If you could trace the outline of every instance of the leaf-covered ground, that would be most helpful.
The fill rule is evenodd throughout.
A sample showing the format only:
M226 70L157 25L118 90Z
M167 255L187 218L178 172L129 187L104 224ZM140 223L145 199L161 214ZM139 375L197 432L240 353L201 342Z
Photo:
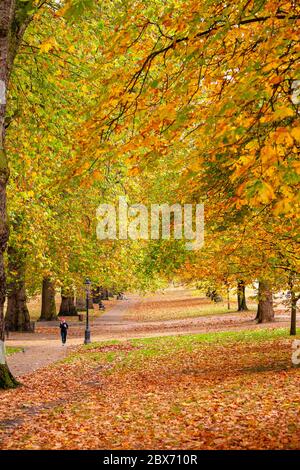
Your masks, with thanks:
M1 423L1 449L107 449L174 448L197 449L294 449L300 447L300 369L291 365L291 340L283 329L271 329L245 332L229 332L141 339L121 342L110 342L94 344L74 350L64 361L24 377L24 386L16 390L0 392Z
M166 290L162 292L150 294L140 298L139 303L129 310L125 315L128 320L140 322L155 321L175 320L227 314L227 315L237 311L236 295L231 300L230 309L228 309L227 301L216 303L212 302L209 298L205 297L204 293L196 290L184 289L181 287ZM253 301L249 299L248 306L251 311L248 316L254 319L255 315L252 310L256 310L257 306Z
M32 297L27 303L30 315L30 319L33 321L38 321L40 317L41 311L41 295L37 295L39 296ZM98 306L99 305L95 304L93 309L90 309L89 313L91 318L96 318L100 317L103 313L101 310L100 312ZM108 311L115 306L119 302L114 298L110 298L109 301L103 301L107 312ZM60 308L61 298L59 294L56 294L55 298L56 310L58 313ZM78 317L72 316L67 318L78 322ZM39 328L40 324L36 324L36 329ZM85 314L85 311L79 313Z

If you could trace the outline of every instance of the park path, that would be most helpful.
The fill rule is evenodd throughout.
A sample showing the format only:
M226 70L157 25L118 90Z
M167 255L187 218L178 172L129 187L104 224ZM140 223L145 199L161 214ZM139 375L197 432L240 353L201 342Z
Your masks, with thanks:
M44 337L38 338L26 333L18 335L14 334L6 341L7 346L22 347L22 351L7 357L7 361L11 371L17 377L27 374L61 359L67 356L70 346L76 346L82 344L82 337L73 338L71 337L68 338L67 345L63 346L59 336L59 331L57 327L57 338L50 338ZM112 325L117 325L122 323L124 313L135 304L139 300L136 298L131 298L115 305L108 311L93 321L93 325L102 326L106 328ZM101 341L107 337L99 334L91 338L95 341ZM50 324L53 328L53 322L44 322L44 327Z
M118 324L126 322L126 323L129 321L124 320L124 313L135 305L139 301L139 297L131 297L127 299L120 302L115 305L108 311L103 314L98 318L97 317L94 321L95 324L103 324L107 325Z
M135 338L197 333L202 333L233 330L243 330L276 327L288 327L289 318L285 315L277 315L276 324L269 324L257 325L253 320L253 312L226 314L172 320L140 321L126 318L125 314L142 300L139 296L130 296L127 300L119 301L101 316L91 319L92 342L116 339L123 340ZM83 344L84 330L84 323L72 321L70 325L70 330L67 345L63 346L60 341L58 324L54 322L44 322L40 325L36 334L28 333L13 333L6 342L7 346L22 347L24 351L8 356L7 361L11 370L16 377L25 375L66 357L73 347Z

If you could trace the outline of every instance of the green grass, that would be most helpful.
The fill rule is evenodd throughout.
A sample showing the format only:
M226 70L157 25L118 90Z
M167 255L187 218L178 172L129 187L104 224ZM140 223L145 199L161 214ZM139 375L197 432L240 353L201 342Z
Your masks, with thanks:
M21 351L24 349L21 347L6 347L6 354L7 356L11 356L11 355Z
M183 349L190 349L190 346L194 346L200 343L218 343L220 344L230 342L260 341L273 340L279 338L286 338L290 337L287 328L272 328L268 329L251 330L235 331L230 331L216 332L182 335L146 338L130 340L132 345L152 345L159 349L166 346L171 346L176 349L178 348Z
M62 362L72 363L81 361L100 364L112 364L108 373L117 367L135 368L141 366L143 362L164 356L175 355L180 352L187 352L200 350L203 346L220 345L231 343L247 343L271 341L282 339L295 339L295 337L290 337L288 329L284 328L272 328L268 329L235 331L229 331L213 333L195 334L134 339L127 341L108 341L97 343L92 343L86 346L81 346L79 350L66 358ZM134 349L128 350L124 347L129 344ZM102 348L111 348L111 350L105 351L101 351Z
M137 339L131 340L131 344L139 348L126 357L126 361L131 361L131 355L133 360L132 362L142 360L142 358L149 355L158 357L167 354L175 354L181 351L195 351L203 345L220 345L230 343L251 342L258 342L271 341L279 339L289 338L289 333L287 329L282 328L278 329L269 329L238 331L223 332L175 336L152 338Z

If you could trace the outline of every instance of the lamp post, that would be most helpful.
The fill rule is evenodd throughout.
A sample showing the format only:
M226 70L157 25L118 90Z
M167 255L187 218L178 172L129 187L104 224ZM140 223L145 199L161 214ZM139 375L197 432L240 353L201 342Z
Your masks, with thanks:
M85 333L84 344L88 344L91 342L90 335L89 316L89 300L90 288L91 282L89 278L86 278L85 282L86 290L86 324Z

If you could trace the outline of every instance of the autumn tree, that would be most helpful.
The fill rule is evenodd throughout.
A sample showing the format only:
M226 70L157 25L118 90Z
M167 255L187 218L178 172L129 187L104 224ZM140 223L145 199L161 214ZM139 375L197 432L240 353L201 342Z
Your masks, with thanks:
M7 104L7 100L9 92L14 63L26 30L33 19L38 14L42 7L53 14L59 8L59 4L49 2L30 0L26 1L14 0L1 0L0 5L0 210L1 214L0 235L0 387L5 388L14 387L17 383L9 371L5 360L4 345L4 314L3 310L6 292L6 279L4 265L4 254L6 249L8 238L8 226L6 206L6 192L9 173L8 161L6 147L6 130L11 121L14 116ZM82 2L75 2L76 4L81 6ZM68 2L71 6L73 2Z
M240 241L244 247L250 246L254 261L245 270L252 280L260 279L259 321L269 321L273 319L271 303L272 282L279 278L277 264L282 257L299 271L299 249L297 245L297 232L299 228L299 145L300 141L298 85L299 73L299 5L293 1L270 0L258 3L242 1L226 4L191 1L163 4L155 1L150 5L143 1L121 8L122 28L118 28L110 47L103 46L103 55L99 67L106 77L107 93L98 95L98 102L83 132L78 131L84 158L97 148L96 165L101 165L108 151L114 161L125 156L134 177L157 163L163 157L178 170L179 187L177 199L184 202L203 201L207 206L216 205L214 214L226 214L228 230L236 226L240 228ZM245 230L249 220L256 234ZM222 229L225 217L215 223ZM240 274L236 281L243 280Z
M23 2L14 0L1 0L0 5L0 101L0 216L1 220L0 229L0 388L14 387L17 383L11 374L6 363L4 349L4 314L3 310L6 293L6 283L3 256L6 249L8 238L8 225L6 209L6 190L9 174L8 162L5 147L6 123L7 112L6 101L10 78L14 61L24 33L32 17L32 12L36 7L32 1Z

